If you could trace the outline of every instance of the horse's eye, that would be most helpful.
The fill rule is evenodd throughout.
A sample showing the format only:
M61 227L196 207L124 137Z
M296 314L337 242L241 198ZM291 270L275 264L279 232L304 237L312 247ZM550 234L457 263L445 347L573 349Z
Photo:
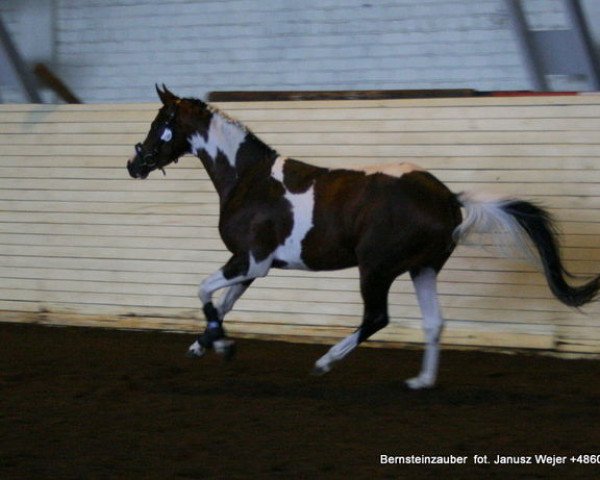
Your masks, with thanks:
M169 142L172 138L172 132L170 128L166 127L165 127L160 137L160 140L164 142Z

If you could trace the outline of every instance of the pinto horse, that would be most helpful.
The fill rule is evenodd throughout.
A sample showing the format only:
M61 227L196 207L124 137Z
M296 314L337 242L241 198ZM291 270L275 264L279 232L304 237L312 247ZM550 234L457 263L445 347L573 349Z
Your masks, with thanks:
M214 107L198 99L177 97L164 86L156 89L162 104L145 140L135 146L135 156L126 163L131 177L141 179L190 153L200 159L215 187L220 199L219 233L232 256L224 266L201 282L198 293L207 322L206 329L190 347L188 353L199 358L211 348L228 357L235 346L223 329L223 319L254 279L266 276L271 268L298 269L314 271L335 270L358 266L364 310L362 323L356 331L335 345L315 363L314 371L318 374L326 373L360 344L388 324L388 293L394 280L405 272L410 272L423 318L425 349L420 373L406 382L410 389L430 388L435 384L439 361L439 340L443 324L436 288L437 276L457 245L472 233L489 233L509 238L518 249L534 254L543 270L551 291L564 304L577 307L594 300L600 288L600 275L579 286L570 286L565 279L568 274L562 264L550 215L540 207L527 201L511 198L492 199L469 193L455 194L431 174L415 165L404 163L356 169L327 169L281 156L244 126ZM225 289L218 302L213 303L213 293Z

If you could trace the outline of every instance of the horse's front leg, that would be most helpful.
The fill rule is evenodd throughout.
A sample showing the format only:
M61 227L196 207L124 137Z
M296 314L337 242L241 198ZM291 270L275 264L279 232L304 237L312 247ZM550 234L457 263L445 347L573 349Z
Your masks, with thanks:
M226 314L232 309L236 302L244 293L252 283L255 279L250 279L250 280L228 287L223 294L219 300L216 306L219 318L222 322Z
M233 307L236 302L250 285L255 278L266 276L273 260L270 256L258 262L251 253L246 255L233 256L225 266L205 279L200 285L198 294L203 306L203 310L207 323L206 329L188 349L188 356L195 357L202 357L210 348L230 359L234 352L234 341L228 338L223 327L223 318ZM215 308L212 299L214 293L222 288L228 288Z

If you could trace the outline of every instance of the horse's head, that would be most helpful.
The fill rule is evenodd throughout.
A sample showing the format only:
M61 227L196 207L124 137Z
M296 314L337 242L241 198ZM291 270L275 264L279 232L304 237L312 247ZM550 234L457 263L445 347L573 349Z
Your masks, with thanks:
M164 172L164 167L173 162L177 162L180 157L189 151L189 145L188 138L191 133L191 127L188 120L191 114L188 110L192 107L189 103L170 92L164 85L162 90L156 85L157 92L163 104L151 125L150 131L144 141L135 145L135 156L127 161L127 168L131 177L144 179L153 171L159 169Z

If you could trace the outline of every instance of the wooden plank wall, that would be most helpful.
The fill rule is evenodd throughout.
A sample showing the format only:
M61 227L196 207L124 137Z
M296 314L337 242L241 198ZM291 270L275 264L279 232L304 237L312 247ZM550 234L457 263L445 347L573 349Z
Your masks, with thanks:
M201 324L196 290L200 279L219 268L228 257L217 234L217 197L198 160L190 157L145 181L130 180L124 165L136 142L142 140L156 111L156 104L63 106L3 105L0 112L0 321L167 329L191 332ZM578 275L600 273L600 95L557 97L227 103L220 106L244 122L282 154L326 166L347 166L411 160L429 169L455 191L470 189L518 195L544 202L558 218L564 235L562 240L567 267ZM579 312L564 307L550 296L542 276L524 263L497 258L491 247L486 250L459 247L441 277L441 302L448 322L443 341L450 345L544 349L575 354L600 353L600 305L596 303ZM283 337L311 341L332 340L350 332L360 322L361 306L355 270L315 274L280 270L256 282L232 311L227 324L233 334ZM390 296L392 324L374 338L383 342L421 342L420 317L410 281L399 279Z

